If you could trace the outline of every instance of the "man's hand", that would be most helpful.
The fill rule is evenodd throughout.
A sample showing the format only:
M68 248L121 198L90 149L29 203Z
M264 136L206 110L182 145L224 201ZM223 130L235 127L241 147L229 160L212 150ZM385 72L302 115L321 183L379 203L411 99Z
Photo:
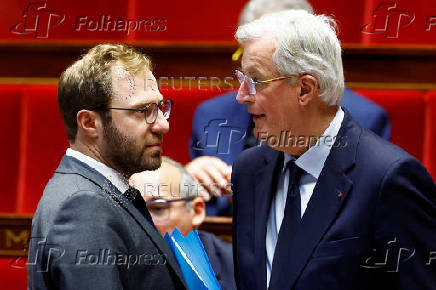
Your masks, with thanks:
M230 185L232 167L228 165L217 157L207 156L202 156L194 159L185 166L186 170L195 178L197 182L201 184L210 196L220 196L231 193L231 183Z

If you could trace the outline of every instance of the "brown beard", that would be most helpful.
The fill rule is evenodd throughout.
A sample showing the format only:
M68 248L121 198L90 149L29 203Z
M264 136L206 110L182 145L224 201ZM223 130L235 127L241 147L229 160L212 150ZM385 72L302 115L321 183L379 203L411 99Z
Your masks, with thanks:
M128 177L135 173L150 170L155 170L159 168L161 164L161 155L160 151L145 152L146 147L141 147L131 138L122 134L117 128L113 126L111 120L104 125L103 135L104 141L101 151L102 157L110 163L113 167L115 169L125 176ZM149 138L154 142L147 142L144 144L152 144L162 140L162 135L153 133L153 137Z

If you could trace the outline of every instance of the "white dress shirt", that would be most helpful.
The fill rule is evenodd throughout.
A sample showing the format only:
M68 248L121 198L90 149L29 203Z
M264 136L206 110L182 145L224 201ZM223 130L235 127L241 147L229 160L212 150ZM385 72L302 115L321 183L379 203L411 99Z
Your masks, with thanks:
M66 155L75 158L80 161L86 164L97 171L101 174L108 180L123 194L129 187L128 182L120 173L104 164L98 161L93 158L82 153L78 151L68 148L66 151Z
M343 111L340 106L334 118L331 122L329 126L324 132L316 144L298 158L296 159L295 164L305 171L301 176L299 188L301 199L301 218L307 207L317 181L334 142L327 142L326 138L336 137L341 126L344 116ZM290 155L285 153L284 156L283 166L279 177L277 190L272 201L267 223L266 246L266 254L267 284L269 287L273 259L279 231L284 216L289 180L289 170L286 165L289 160L294 158Z

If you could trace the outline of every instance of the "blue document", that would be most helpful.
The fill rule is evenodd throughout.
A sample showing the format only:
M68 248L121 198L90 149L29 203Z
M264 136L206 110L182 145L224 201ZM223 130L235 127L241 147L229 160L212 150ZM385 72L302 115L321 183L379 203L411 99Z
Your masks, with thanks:
M167 232L164 238L172 251L180 267L188 288L192 290L203 289L220 289L220 287L203 246L203 245L198 235L197 231L191 230L187 236L183 237L179 230L176 228L170 236Z

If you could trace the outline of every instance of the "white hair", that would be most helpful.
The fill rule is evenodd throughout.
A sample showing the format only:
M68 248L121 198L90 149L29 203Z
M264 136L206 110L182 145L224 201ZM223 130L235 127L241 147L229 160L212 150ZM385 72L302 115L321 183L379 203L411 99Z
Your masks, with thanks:
M313 13L312 7L308 1L304 0L250 0L244 7L240 15L239 20L239 26L246 24L252 21L261 17L262 15L279 11L293 9L300 9L308 11L309 13Z
M258 19L247 24L239 27L235 35L238 42L243 46L246 42L263 37L271 37L272 41L276 41L276 48L273 54L273 62L278 72L283 76L296 74L298 75L309 74L317 79L320 92L320 96L327 105L335 105L339 104L342 98L344 89L344 81L340 42L336 35L336 24L333 18L323 15L315 15L303 10L287 10L279 12L267 14Z

